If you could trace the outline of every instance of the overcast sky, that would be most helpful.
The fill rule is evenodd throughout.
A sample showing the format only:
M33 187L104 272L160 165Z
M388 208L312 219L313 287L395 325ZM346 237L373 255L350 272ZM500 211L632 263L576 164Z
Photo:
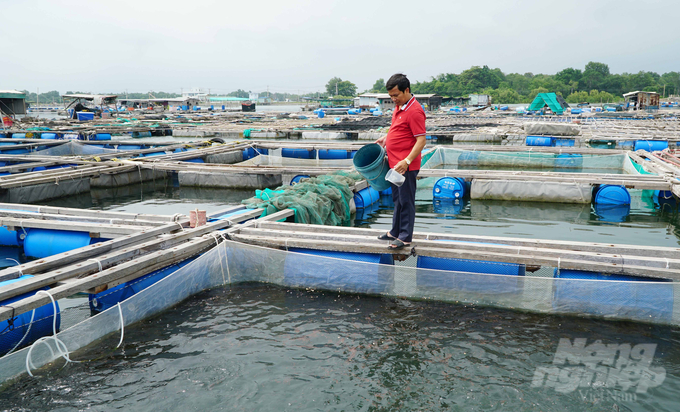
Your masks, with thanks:
M499 68L505 73L524 72L553 74L567 67L582 69L590 60L608 64L612 73L647 71L659 72L680 71L680 0L570 0L557 2L548 0L416 0L406 1L266 0L214 1L202 0L30 1L0 0L0 89L79 91L90 92L155 91L178 92L196 87L210 89L211 93L226 93L240 88L253 91L303 92L322 91L330 78L337 77L354 82L360 91L370 88L378 78L387 78L396 71L406 73L412 81L426 81L440 73L458 73L474 65Z

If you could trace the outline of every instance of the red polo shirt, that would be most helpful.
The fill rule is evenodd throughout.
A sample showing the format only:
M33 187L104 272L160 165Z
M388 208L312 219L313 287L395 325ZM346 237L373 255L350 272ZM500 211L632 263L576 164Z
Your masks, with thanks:
M416 137L426 135L425 121L426 117L423 108L413 95L410 100L401 107L397 106L393 114L392 123L387 135L386 144L386 149L390 168L393 168L400 161L406 158L410 153L416 142ZM411 163L408 170L419 170L421 163L421 155L419 154Z

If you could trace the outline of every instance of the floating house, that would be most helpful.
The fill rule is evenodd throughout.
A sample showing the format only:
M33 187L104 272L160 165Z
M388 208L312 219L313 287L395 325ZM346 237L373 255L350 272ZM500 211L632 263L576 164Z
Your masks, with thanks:
M470 94L469 97L469 105L471 106L475 106L479 107L483 106L487 106L491 105L492 99L491 101L491 96L487 94Z
M80 118L78 113L94 113L100 115L104 108L108 108L110 112L116 110L116 105L117 95L82 94L66 94L61 96L65 103L65 108L71 118ZM87 119L91 119L88 115Z
M555 114L563 114L564 110L570 106L561 96L554 93L539 93L531 104L528 110L531 111L538 111L543 110L546 106Z
M118 99L119 105L131 108L145 108L162 107L167 110L170 106L179 107L185 106L188 107L192 107L199 104L199 99L194 97L178 97L176 98L160 98L138 99Z
M377 98L386 94L380 93L365 93L358 96L354 99L354 104L355 108L360 108L363 110L368 110L377 107L379 103Z
M457 106L466 106L470 105L471 97L468 97L460 96L458 97L444 97L443 96L442 101L444 105Z
M623 94L626 104L627 109L639 110L658 110L659 108L660 95L655 92L635 91Z
M26 95L22 92L14 90L0 90L0 112L9 115L21 115L26 114L26 108L25 101Z
M431 110L429 111L437 110L441 107L442 101L442 97L436 94L414 94L419 103L420 103L424 106L425 110ZM395 105L388 93L378 94L376 96L380 108L383 112L390 109L393 110L395 109Z

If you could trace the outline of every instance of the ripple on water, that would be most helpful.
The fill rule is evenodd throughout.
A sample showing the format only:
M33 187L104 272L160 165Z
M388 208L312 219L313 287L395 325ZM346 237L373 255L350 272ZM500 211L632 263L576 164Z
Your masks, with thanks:
M531 314L470 306L285 289L259 283L206 291L157 316L126 329L124 350L113 350L119 339L115 335L72 356L95 361L52 367L36 379L22 379L0 395L3 406L12 410L101 410L124 409L128 411L168 410L291 411L314 410L499 410L525 411L542 410L616 410L674 410L680 389L680 353L677 329L639 324ZM545 387L533 388L531 382L537 367L551 365L560 337L598 339L606 343L657 343L654 365L667 369L665 383L630 401L613 398L629 392L579 391L560 393Z

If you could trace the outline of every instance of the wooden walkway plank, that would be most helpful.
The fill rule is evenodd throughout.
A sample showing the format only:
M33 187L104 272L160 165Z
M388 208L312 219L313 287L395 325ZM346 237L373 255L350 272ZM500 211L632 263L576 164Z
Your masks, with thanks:
M595 262L557 258L545 256L529 255L525 256L514 254L487 252L476 252L472 254L466 249L424 247L415 245L417 253L427 256L449 258L483 260L507 263L548 266L556 268L591 271L666 279L680 282L680 273L674 269L656 268L641 266L624 265L605 262ZM267 247L290 248L290 247L361 253L382 253L405 254L411 253L411 247L398 251L388 251L386 244L377 246L374 242L366 243L314 240L295 238L272 238L268 236L259 236L234 234L231 238L245 243Z

